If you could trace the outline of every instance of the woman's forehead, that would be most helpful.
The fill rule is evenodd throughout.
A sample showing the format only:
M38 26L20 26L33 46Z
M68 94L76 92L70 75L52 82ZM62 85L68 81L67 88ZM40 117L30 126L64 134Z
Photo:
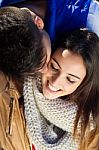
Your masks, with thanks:
M60 48L56 50L52 57L55 61L56 59L57 64L59 65L62 70L63 73L68 74L66 73L70 73L73 74L71 73L79 74L79 76L85 76L86 72L86 68L82 57L79 55L73 53L66 49L67 50L63 50L62 48Z

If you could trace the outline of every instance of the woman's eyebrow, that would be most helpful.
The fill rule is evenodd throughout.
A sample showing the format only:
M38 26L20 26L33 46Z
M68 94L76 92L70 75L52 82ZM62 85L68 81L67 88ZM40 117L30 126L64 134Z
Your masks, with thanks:
M68 75L72 76L78 79L82 79L81 78L75 75L69 73Z
M68 73L68 75L72 76L78 79L82 79L81 78L77 76L70 73ZM57 60L56 59L52 57L52 59L56 62L60 69L61 69L61 67Z
M60 69L61 69L61 67L57 60L56 59L52 57L52 59L56 62Z

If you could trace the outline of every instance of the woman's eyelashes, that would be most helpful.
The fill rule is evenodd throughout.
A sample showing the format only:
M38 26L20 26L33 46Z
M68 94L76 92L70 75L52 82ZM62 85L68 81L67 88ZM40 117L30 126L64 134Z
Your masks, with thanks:
M51 70L56 71L60 70L59 69L53 62L50 62L50 66Z
M72 84L76 82L77 81L72 80L70 77L66 77L67 81Z
M50 61L48 67L49 65L49 69L56 73L57 72L59 72L60 71L58 65L52 61ZM66 79L66 83L67 82L71 84L74 84L76 81L67 75Z

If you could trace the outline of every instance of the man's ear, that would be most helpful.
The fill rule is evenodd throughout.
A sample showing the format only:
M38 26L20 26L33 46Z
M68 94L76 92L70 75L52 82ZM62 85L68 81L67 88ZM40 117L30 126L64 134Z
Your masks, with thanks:
M44 27L44 22L43 21L40 17L36 16L34 20L34 22L37 26L39 29L43 29Z

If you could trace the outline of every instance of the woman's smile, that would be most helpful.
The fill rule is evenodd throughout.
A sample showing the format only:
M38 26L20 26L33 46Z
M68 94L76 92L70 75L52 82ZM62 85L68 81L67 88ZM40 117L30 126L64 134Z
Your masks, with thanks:
M57 87L54 86L50 83L49 82L47 79L46 88L47 92L51 94L60 93L60 90L62 93L62 90Z

